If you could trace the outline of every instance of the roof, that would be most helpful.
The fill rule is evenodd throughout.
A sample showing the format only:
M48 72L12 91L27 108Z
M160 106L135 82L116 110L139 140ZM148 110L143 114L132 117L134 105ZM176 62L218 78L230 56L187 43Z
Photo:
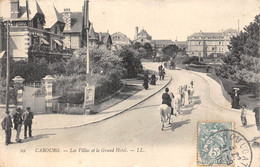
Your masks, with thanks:
M192 37L216 37L223 36L223 33L219 32L198 32L200 33L195 33L189 36Z
M91 39L95 39L98 40L98 35L95 31L93 25L94 24L90 24L89 35L90 40Z
M237 34L238 31L234 29L230 28L228 30L227 28L224 32L223 30L224 34L226 32L236 32Z
M67 30L63 31L66 33L67 32L82 32L82 26L83 16L82 12L71 12L71 30Z
M163 45L166 45L175 44L172 40L153 40L152 39L151 44Z
M142 29L138 34L137 36L143 36L152 37L145 31L147 30Z
M50 28L55 24L58 22L64 23L65 24L65 22L63 20L62 16L57 10L54 6L50 6L52 7L46 5L42 5L42 8L44 12L46 23L44 27L46 28Z
M28 0L29 17L29 20L33 19L34 17L37 13L41 14L45 15L44 14L41 8L36 0ZM20 17L22 18L26 18L27 20L27 12L24 12L22 16Z
M110 34L108 33L99 33L101 36L101 41L104 43L109 43Z
M124 34L120 32L116 32L111 35L112 36L119 35L123 36L127 38L128 37Z

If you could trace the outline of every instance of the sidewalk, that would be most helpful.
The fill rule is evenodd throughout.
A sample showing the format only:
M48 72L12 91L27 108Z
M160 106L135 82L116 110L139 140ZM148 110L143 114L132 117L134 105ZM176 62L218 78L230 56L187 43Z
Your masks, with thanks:
M32 124L33 129L53 129L68 128L77 127L85 125L99 122L105 120L122 113L127 110L133 107L142 102L148 98L152 96L169 84L171 82L172 78L166 75L165 80L159 81L161 80L158 80L156 85L149 85L149 89L147 90L143 89L137 93L123 101L119 103L118 103L111 107L96 114L92 115L75 115L55 114L35 115L34 119L33 120L33 126Z

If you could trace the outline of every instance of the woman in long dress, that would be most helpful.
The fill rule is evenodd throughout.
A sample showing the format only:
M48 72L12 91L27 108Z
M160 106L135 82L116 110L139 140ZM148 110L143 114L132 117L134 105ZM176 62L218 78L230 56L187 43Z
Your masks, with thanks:
M174 105L176 113L175 111L175 113L181 114L181 109L180 111L181 105L181 86L180 88L179 86L178 91L176 94L174 102L176 104Z
M185 85L184 88L184 98L185 100L184 105L188 105L189 103L189 98L188 94L187 85Z

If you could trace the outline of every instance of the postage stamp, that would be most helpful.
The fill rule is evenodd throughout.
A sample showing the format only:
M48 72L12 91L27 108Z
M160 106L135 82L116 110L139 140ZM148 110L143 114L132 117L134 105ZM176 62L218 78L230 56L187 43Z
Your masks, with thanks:
M215 166L222 167L232 166L237 167L241 166L250 167L251 165L253 155L252 154L252 150L250 145L247 139L240 133L234 130L234 123L230 122L198 122L197 149L197 166Z

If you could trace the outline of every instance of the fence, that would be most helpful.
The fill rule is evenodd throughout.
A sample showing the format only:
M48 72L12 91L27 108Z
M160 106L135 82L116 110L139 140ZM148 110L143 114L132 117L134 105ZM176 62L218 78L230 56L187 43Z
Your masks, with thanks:
M67 114L76 115L81 115L85 114L84 107L83 109L83 104L78 104L62 103L58 103L58 102L54 100L53 103L53 113Z
M35 82L33 83L25 83L24 86L26 86L36 88L42 88L40 87L44 84L41 82Z

